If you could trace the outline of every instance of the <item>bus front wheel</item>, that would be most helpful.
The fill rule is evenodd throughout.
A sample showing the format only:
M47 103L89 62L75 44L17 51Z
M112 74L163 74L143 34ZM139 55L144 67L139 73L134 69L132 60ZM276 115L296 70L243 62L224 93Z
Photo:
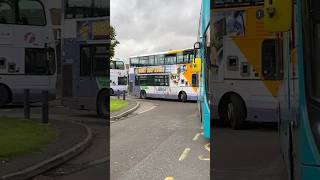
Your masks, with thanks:
M142 99L146 99L146 93L143 89L140 93L140 98Z
M231 95L230 98L230 100L227 106L227 117L230 123L232 129L237 130L235 129L240 129L244 121L246 116L245 113L245 106L241 99L237 96L235 95Z
M2 107L9 102L10 94L8 90L5 86L1 85L0 86L0 107Z
M103 90L105 91L102 91L99 95L97 99L97 112L99 116L105 119L107 118L108 114L109 105L108 96L109 98L107 90Z
M186 93L182 91L183 92L180 92L179 96L179 100L182 102L186 102L187 100L187 94Z
M110 96L114 95L114 91L111 87L110 90Z

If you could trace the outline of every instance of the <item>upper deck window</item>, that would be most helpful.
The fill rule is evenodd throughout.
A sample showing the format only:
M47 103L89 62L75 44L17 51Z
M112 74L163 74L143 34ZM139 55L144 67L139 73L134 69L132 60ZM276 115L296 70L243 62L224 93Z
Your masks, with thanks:
M46 20L43 5L39 2L41 1L31 0L20 0L19 3L19 23L25 25L37 25L41 26L46 24Z
M15 20L16 18L16 12L13 4L9 1L3 1L1 2L0 3L0 23L8 24L12 24L16 22Z
M176 54L172 54L174 55L167 55L165 58L165 64L168 65L176 64L176 60L177 58Z
M122 70L126 69L125 68L124 63L120 61L115 61L115 69Z
M68 19L77 18L82 18L95 17L99 17L110 16L109 7L109 5L107 1L103 0L66 0L66 17L64 17Z
M40 1L36 0L0 0L0 23L5 24L15 24L26 25L41 26L46 25L46 16L43 4Z

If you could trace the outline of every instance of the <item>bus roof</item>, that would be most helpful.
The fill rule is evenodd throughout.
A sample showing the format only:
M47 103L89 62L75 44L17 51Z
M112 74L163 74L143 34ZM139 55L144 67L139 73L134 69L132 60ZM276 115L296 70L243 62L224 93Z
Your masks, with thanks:
M118 58L114 58L110 60L113 61L118 61L125 62L125 60Z
M156 55L160 55L164 54L162 55L169 54L174 54L186 51L189 51L193 49L191 48L187 48L189 49L182 49L172 50L161 52L159 52L147 54L138 55L134 56L130 56L129 59L137 57L149 56Z

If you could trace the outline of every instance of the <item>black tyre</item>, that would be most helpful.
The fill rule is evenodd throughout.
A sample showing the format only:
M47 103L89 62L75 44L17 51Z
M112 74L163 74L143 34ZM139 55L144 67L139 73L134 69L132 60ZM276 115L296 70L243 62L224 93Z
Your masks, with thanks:
M230 100L227 106L227 117L230 123L232 129L237 130L235 129L240 129L243 124L244 121L246 116L245 106L241 99L237 96L235 95L231 95L230 98Z
M0 107L2 107L8 103L9 102L10 94L8 90L5 86L1 85L0 86Z
M109 98L107 90L103 90L105 91L102 91L99 95L97 99L97 112L100 117L106 119L108 117L109 111Z
M110 96L113 96L114 95L114 91L111 87L110 89Z
M182 102L186 102L187 100L187 94L185 92L181 92L179 95L179 100Z
M142 99L146 99L146 93L143 89L140 93L140 98Z

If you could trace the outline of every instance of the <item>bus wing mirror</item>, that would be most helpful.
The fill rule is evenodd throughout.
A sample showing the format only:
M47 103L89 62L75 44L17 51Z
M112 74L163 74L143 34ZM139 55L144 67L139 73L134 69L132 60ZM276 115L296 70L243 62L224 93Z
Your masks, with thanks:
M286 32L290 30L292 21L293 0L265 0L264 3L264 23L265 27L268 32Z
M200 42L196 42L194 45L194 57L193 61L194 65L196 62L197 54L199 50L201 47L201 43Z
M194 50L197 50L201 48L201 43L200 42L196 42L194 45Z

